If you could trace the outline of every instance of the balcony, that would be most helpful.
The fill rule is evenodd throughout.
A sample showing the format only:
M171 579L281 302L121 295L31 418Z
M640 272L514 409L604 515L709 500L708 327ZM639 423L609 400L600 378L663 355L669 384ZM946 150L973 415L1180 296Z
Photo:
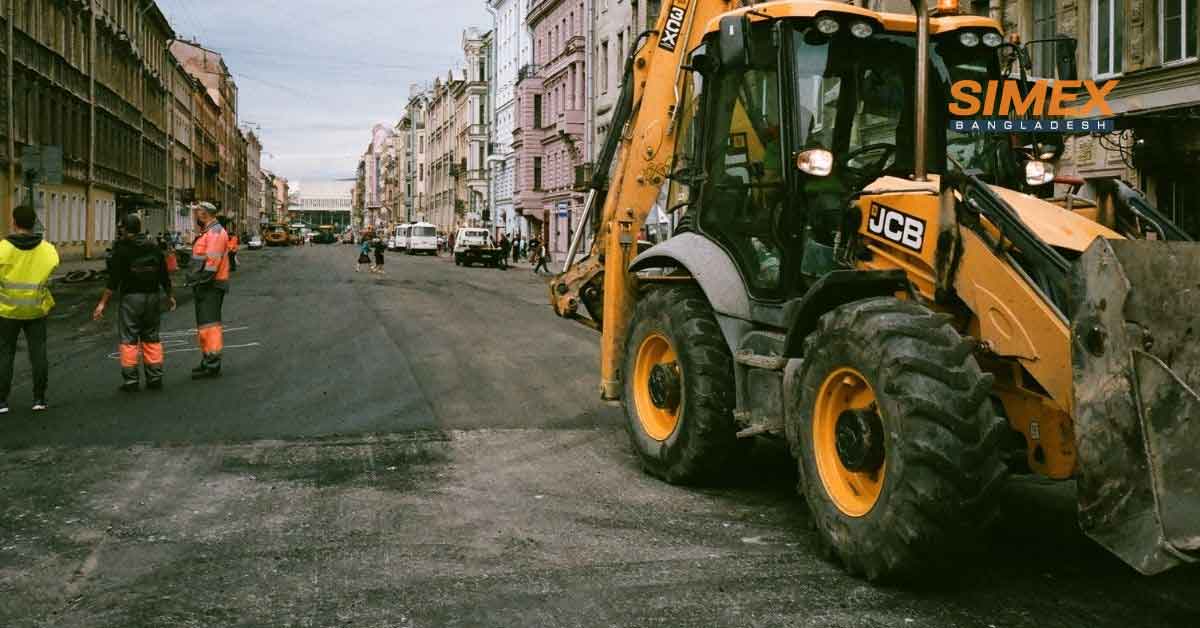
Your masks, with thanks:
M585 131L585 112L581 109L576 109L563 112L558 115L554 128L558 135L574 135L581 136Z
M536 78L540 77L541 70L541 66L536 64L527 64L519 68L517 82L519 83L525 79Z
M472 124L468 126L468 135L473 136L486 136L488 132L486 124Z

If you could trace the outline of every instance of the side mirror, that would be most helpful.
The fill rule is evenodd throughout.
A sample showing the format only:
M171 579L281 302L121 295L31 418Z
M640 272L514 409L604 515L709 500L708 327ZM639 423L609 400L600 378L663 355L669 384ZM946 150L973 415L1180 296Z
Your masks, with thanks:
M736 69L745 67L751 55L750 20L745 14L721 17L719 25L721 30L718 39L718 48L720 64L724 68Z
M1058 39L1054 44L1055 59L1058 79L1071 81L1078 80L1078 67L1076 55L1077 42L1075 38L1062 34L1056 34Z

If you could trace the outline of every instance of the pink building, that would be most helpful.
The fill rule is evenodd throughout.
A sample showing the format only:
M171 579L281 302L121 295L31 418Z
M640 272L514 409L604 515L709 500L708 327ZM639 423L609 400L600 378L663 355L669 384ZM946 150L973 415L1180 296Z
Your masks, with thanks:
M547 242L557 262L567 248L571 231L578 223L584 195L575 191L575 170L587 160L584 144L585 122L585 16L583 0L528 0L529 8L526 20L532 32L533 63L519 70L516 92L517 114L513 131L513 146L515 157L514 205L517 213L528 221L530 232L540 234Z

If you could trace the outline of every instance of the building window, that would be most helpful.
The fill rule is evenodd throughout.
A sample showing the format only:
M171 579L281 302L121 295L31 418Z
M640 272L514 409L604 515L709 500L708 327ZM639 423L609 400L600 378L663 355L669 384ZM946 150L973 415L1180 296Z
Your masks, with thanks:
M1196 0L1162 0L1160 15L1160 45L1162 53L1162 62L1166 64L1195 59L1197 55L1197 43Z
M1056 35L1056 0L1032 0L1032 26L1031 41L1053 39ZM1034 77L1055 77L1054 62L1054 54L1055 44L1050 42L1033 45L1031 52Z
M600 62L600 70L599 74L600 84L600 93L607 93L608 87L608 64L609 46L607 40L600 42L600 50L598 54Z
M542 157L533 157L533 191L542 191Z
M1092 13L1092 44L1093 73L1097 78L1120 74L1122 70L1124 17L1122 0L1093 0Z
M624 33L618 33L617 38L616 56L614 65L616 72L616 78L615 83L618 87L622 84L623 78L623 63L625 52L625 38Z
M533 119L535 128L540 128L543 126L542 119L542 96L539 94L533 94Z

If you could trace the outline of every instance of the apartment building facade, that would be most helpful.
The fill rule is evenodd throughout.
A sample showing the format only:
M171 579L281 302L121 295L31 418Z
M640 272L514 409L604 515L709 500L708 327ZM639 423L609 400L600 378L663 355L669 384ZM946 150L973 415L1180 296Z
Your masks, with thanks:
M510 234L521 233L528 235L527 225L516 213L513 202L514 174L513 132L515 120L515 90L519 70L531 62L531 44L526 19L527 0L489 0L489 5L494 17L493 73L489 86L489 97L493 110L490 133L491 151L488 162L492 216L496 229Z
M587 161L585 141L586 85L585 15L583 2L572 0L531 0L527 17L532 39L532 63L519 69L516 91L517 118L514 127L513 142L515 170L514 203L517 213L529 222L530 229L544 240L556 257L565 252L573 229L579 222L583 196L575 187L575 169Z

